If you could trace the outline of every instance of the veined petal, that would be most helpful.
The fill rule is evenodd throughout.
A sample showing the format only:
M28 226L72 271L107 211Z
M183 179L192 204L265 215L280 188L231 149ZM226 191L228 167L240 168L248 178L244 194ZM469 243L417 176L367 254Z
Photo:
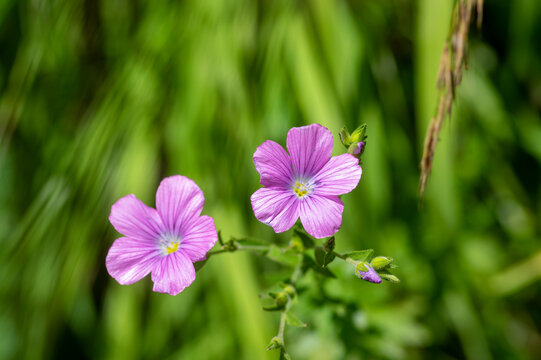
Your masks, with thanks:
M145 240L155 240L158 238L163 226L162 222L156 210L147 206L132 194L130 194L120 199L112 206L109 218L110 222L119 233L131 238Z
M361 177L362 169L360 165L358 165L359 160L355 156L348 154L344 154L332 157L325 165L315 176L313 180L316 185L314 192L320 195L341 195L352 191L357 185Z
M156 263L151 276L152 280L154 283L153 290L157 292L166 293L173 295L177 295L194 281L196 275L194 267L188 256L181 251L177 251L162 257L159 262Z
M291 228L295 223L299 216L298 208L299 204L299 199L291 190L274 187L268 188L262 188L256 191L251 197L252 208L257 219L262 222L272 227L276 233L284 232Z
M189 258L193 262L205 260L207 252L214 246L218 238L213 218L206 216L201 216L192 222L182 238L180 248Z
M311 235L317 238L322 238L334 235L340 228L342 223L342 215L344 206L340 199L336 195L328 196L324 196L312 195L302 200L300 206L300 215L301 221L306 231Z
M172 234L181 235L184 230L184 226L193 218L199 216L202 210L204 203L204 197L203 193L193 180L183 176L177 175L163 179L158 188L156 195L156 207L167 231Z
M293 128L288 132L287 141L287 147L296 176L313 176L328 162L331 157L333 144L333 136L329 129L318 124L311 124L313 125Z
M273 141L267 140L260 145L254 154L253 158L256 169L261 177L260 184L266 186L277 186L290 184L293 178L293 172L290 158L281 145Z
M128 285L138 281L150 273L156 263L160 260L160 255L157 249L156 244L150 241L145 241L123 237L115 240L108 253L106 259L106 266L110 275L122 285Z

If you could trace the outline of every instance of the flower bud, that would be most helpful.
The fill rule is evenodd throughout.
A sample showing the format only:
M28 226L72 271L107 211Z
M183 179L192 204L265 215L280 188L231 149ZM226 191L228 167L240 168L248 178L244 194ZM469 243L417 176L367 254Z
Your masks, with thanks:
M350 135L346 127L345 127L343 128L342 128L339 134L340 138L341 141L346 148L349 148L352 142L350 136Z
M357 277L358 276L362 278L362 279L368 281L372 283L381 283L381 279L378 274L371 266L364 262L359 262L356 267L356 273L358 273Z
M378 256L378 257L373 258L370 265L376 270L383 270L387 268L392 264L393 260L392 258L388 258L383 256Z
M275 300L276 305L280 307L285 306L289 300L289 296L287 292L283 291L277 294Z
M351 132L350 138L352 143L357 143L364 142L367 136L366 137L367 126L368 125L364 124L360 126L352 133Z
M280 337L276 336L272 338L270 343L267 348L267 350L278 349L279 349L283 348L284 344L283 339Z
M335 240L334 236L329 239L323 244L323 248L326 253L330 253L333 252L335 245Z
M295 288L291 285L287 285L284 287L284 291L291 297L293 297L296 293Z
M400 281L400 279L394 275L387 273L384 273L380 274L381 278L391 282L394 283L399 283Z
M356 155L361 156L363 154L365 147L365 143L363 142L358 142L360 143L356 143L356 145L353 151L353 155Z

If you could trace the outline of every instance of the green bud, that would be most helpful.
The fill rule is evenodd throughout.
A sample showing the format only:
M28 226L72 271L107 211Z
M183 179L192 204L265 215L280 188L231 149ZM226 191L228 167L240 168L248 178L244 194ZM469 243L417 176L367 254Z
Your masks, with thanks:
M352 154L353 155L357 149L358 143L356 142L352 142L354 143L351 143L347 150L348 155L349 154Z
M276 336L272 338L270 343L267 348L267 350L278 349L282 349L284 346L283 338Z
M323 244L323 248L326 253L330 253L333 252L335 245L335 240L334 236L329 239Z
M352 141L351 140L350 135L346 127L342 128L339 134L340 138L341 141L346 148L348 148L350 145Z
M393 283L400 283L400 282L399 278L392 274L386 273L382 273L378 275L383 279L384 279Z
M296 292L294 287L290 285L286 285L284 288L284 291L291 297L293 297L296 293Z
M355 273L358 274L360 273L358 272L366 272L368 271L368 267L365 265L369 265L365 262L361 261L356 265L355 269Z
M363 124L357 128L350 136L350 139L352 143L356 143L363 142L366 138L367 125L365 124Z
M221 247L225 250L228 251L233 251L237 250L238 247L235 240L230 240L230 241L223 243L225 244Z
M278 293L275 299L276 305L282 307L280 306L285 306L289 300L289 296L287 292L283 291L279 293Z
M370 264L375 270L383 270L387 268L392 264L393 260L392 258L388 258L383 256L379 256L372 259L372 260Z

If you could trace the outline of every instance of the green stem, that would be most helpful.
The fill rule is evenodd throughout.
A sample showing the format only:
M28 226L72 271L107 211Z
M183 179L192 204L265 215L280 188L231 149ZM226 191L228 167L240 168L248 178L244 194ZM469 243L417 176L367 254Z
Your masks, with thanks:
M224 246L225 248L213 251L209 251L207 254L207 259L214 255L215 255L228 252L243 251L267 251L269 247L266 245L239 245L235 244L235 246L230 248L227 248L227 242Z
M286 311L282 311L281 313L279 329L277 336L278 337L282 340L282 344L284 341L284 333L286 321Z
M299 260L294 270L290 279L292 285L294 286L302 274L302 267L303 255L301 254L298 255L299 259Z
M333 255L334 255L339 258L355 266L357 265L358 261L356 261L348 257L338 253L334 251L333 250Z
M241 245L237 245L237 250L250 251L267 251L269 248L269 246L265 245L245 245L247 246Z

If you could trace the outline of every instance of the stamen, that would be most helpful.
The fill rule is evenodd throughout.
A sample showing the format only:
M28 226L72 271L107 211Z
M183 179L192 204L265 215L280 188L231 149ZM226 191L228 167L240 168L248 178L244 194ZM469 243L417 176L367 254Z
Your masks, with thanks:
M166 255L171 254L177 251L178 251L180 243L180 237L178 236L167 234L162 234L162 235L159 240L159 245L161 249L163 255Z
M307 195L312 191L311 186L305 183L306 182L297 181L294 186L293 189L293 190L298 197L301 198Z
M170 254L176 252L178 249L179 243L170 243L168 247L166 249L167 253Z

